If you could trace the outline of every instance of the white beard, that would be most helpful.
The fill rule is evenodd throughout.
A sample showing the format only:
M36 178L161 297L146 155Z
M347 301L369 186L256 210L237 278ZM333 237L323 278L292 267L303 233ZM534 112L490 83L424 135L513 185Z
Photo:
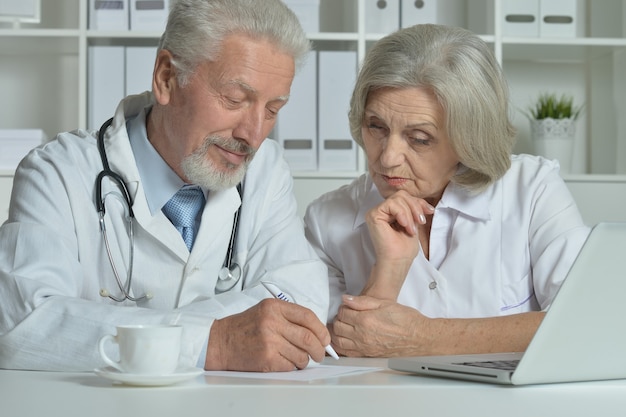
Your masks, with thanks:
M224 138L216 136L209 136L194 152L183 159L181 167L187 179L192 183L208 189L212 191L227 189L235 186L242 181L249 165L254 156L256 151L244 143L232 138ZM211 160L206 157L207 152L212 145L217 145L227 150L247 154L243 163L239 166L228 163L225 169L221 169Z

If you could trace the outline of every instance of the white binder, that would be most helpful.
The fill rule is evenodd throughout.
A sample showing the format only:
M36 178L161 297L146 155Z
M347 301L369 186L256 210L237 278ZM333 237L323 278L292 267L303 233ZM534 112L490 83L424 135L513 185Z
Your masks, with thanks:
M164 32L167 22L170 0L130 0L130 29L134 31L153 31Z
M41 19L41 0L0 0L0 21L20 22L29 23L40 23Z
M539 11L540 20L539 25L539 35L542 37L569 37L584 36L584 5L582 0L541 0Z
M120 101L125 95L125 70L124 59L125 51L123 46L95 46L89 46L88 56L88 128L96 129L100 127L103 122L112 117Z
M0 129L0 170L15 170L20 162L29 151L35 147L40 145L47 140L45 133L40 129Z
M401 0L401 25L403 28L418 24L422 24L429 23L465 27L465 18L466 12L465 3L460 0L425 0L421 1L409 0Z
M296 75L292 84L289 101L280 111L275 129L276 138L283 147L285 157L292 171L306 171L317 170L317 63L316 54L310 53L305 64Z
M319 117L319 136L318 140L319 156L318 166L320 171L353 171L357 169L357 144L353 140L350 132L348 118L349 104L356 77L357 65L356 51L319 51L319 71L318 75L319 93L318 113Z
M304 31L308 33L315 33L319 32L320 24L320 0L284 0L284 3L292 10L299 20Z
M125 49L125 95L141 93L152 88L152 79L157 47L151 47L127 46Z
M398 30L400 23L400 0L365 0L365 29L366 33L389 33Z
M125 31L129 30L129 0L89 0L89 29L96 30L116 30Z
M539 0L502 0L502 14L503 18L502 25L503 36L535 37L539 36Z

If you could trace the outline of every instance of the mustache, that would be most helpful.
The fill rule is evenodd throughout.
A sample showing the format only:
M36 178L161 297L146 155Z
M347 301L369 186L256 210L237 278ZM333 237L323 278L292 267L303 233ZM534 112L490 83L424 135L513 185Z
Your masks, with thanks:
M243 141L236 139L232 137L226 137L213 135L206 138L202 148L207 149L213 144L218 146L230 152L246 155L248 159L252 157L256 152L256 150Z

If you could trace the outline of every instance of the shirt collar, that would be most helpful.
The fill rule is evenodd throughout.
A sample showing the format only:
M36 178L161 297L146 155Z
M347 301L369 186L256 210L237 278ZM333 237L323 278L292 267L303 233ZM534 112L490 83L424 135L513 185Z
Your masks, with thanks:
M485 221L491 219L489 205L490 200L489 195L493 190L492 186L477 194L471 192L455 183L451 182L446 188L442 197L437 206L437 209L449 208L458 211L466 216Z
M151 215L155 215L165 204L185 183L167 164L148 140L146 126L146 115L150 110L150 106L142 109L136 116L127 119L126 124L128 134L140 177L142 181L144 192ZM206 190L203 190L206 198L207 195Z

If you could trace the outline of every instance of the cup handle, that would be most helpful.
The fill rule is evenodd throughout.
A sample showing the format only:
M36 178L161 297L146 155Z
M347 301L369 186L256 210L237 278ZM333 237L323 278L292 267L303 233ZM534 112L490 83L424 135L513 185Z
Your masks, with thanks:
M98 349L101 357L105 363L123 373L120 363L112 360L106 353L104 346L108 341L117 344L116 336L109 334L102 337L99 341Z

